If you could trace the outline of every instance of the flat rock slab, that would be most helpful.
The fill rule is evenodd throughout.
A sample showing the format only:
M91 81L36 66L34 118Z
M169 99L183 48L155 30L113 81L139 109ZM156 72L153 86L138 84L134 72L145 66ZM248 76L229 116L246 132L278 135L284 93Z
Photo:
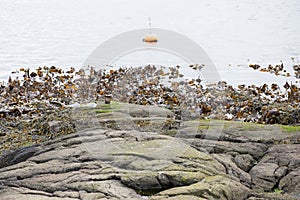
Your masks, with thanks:
M206 199L250 199L269 199L290 200L299 199L299 163L300 148L299 144L271 144L255 138L255 134L247 134L241 131L232 132L232 135L237 135L245 140L238 140L226 132L226 128L221 130L219 139L212 137L200 137L204 132L195 131L187 122L175 137L149 132L142 132L135 130L106 130L100 127L95 127L49 141L42 144L24 148L2 155L0 161L0 199L43 199L47 200L82 199L88 200L93 199L174 199L178 200L191 199L199 200ZM190 137L183 137L184 133L190 134ZM212 129L219 130L219 124Z

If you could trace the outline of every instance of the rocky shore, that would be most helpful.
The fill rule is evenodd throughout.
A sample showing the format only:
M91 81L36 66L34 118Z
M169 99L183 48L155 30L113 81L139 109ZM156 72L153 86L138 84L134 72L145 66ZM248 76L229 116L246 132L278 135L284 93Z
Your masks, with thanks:
M263 125L240 122L213 120L194 120L186 121L178 127L166 130L165 126L170 124L169 117L169 110L155 106L142 106L125 104L116 106L108 112L104 112L105 108L84 109L86 113L93 111L96 117L90 117L90 124L82 125L81 131L44 142L40 144L21 148L15 151L8 152L0 157L0 193L1 199L30 199L55 200L80 199L84 200L97 199L177 199L197 199L268 200L293 200L300 199L300 144L300 131L296 129L287 129L288 126L276 125ZM152 125L156 125L155 131L151 130ZM110 128L103 126L111 123Z
M300 91L297 85L292 83L287 83L282 87L276 84L257 86L253 85L247 86L241 84L236 88L222 81L216 84L206 85L201 78L197 76L188 78L184 73L187 69L177 66L173 67L153 66L149 65L135 68L103 69L96 70L91 67L76 70L72 67L68 70L63 70L54 66L50 67L40 67L35 70L21 68L13 74L13 78L9 77L8 84L0 86L0 154L5 150L14 149L19 147L37 143L62 135L73 133L80 129L82 123L87 123L74 118L81 118L78 107L100 106L105 101L111 101L142 105L153 105L173 111L172 118L180 121L184 121L197 118L202 119L212 119L251 122L265 124L300 125ZM198 74L204 66L198 65L190 65L189 69ZM270 73L277 70L283 70L281 65L269 69ZM299 66L294 65L295 73L299 72ZM250 67L257 69L258 65L250 65Z
M275 84L258 86L250 86L240 85L235 88L222 81L215 84L205 85L200 77L187 79L179 66L166 68L151 66L123 69L96 70L92 67L77 71L73 68L65 72L53 66L40 68L35 71L21 68L18 73L23 75L16 78L10 78L7 85L0 85L0 199L88 199L212 199L253 200L272 199L285 200L300 199L300 145L300 98L298 86L292 83L286 83L283 88ZM190 66L194 71L204 66Z

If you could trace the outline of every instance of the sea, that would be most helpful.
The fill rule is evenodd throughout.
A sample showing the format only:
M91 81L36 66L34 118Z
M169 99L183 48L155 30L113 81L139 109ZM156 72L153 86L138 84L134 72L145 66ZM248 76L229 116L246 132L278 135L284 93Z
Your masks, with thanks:
M274 83L283 84L287 81L297 84L293 72L292 66L300 63L300 0L175 0L112 0L108 1L98 0L0 0L0 81L5 82L13 71L23 68L29 68L34 69L40 66L56 66L66 69L70 67L81 68L88 57L97 47L115 36L132 30L149 28L149 16L151 20L151 27L154 28L170 30L182 34L196 43L205 51L214 64L221 79L232 85L245 84L255 84ZM150 64L171 66L178 65L189 65L185 61L173 55L169 55L165 52L154 52L150 51L136 52L120 57L115 64L122 66L134 66ZM292 77L278 76L268 73L262 73L249 68L249 64L258 64L266 68L269 64L276 65L282 62ZM120 49L122 45L120 40Z

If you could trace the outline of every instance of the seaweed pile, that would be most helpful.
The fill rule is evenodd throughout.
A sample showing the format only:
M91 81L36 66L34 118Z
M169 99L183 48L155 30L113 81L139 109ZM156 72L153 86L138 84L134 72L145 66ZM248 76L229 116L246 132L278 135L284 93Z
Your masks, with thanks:
M4 149L12 149L17 148L20 146L29 145L33 143L38 143L57 136L76 132L75 131L75 127L68 108L64 106L72 101L76 88L72 78L75 76L75 71L74 67L64 73L62 70L53 66L49 67L39 68L34 71L27 69L21 68L18 73L24 73L19 77L13 79L9 77L7 85L0 85L0 134L1 138L0 145L0 152Z
M300 99L300 88L295 84L286 82L282 87L275 83L270 85L264 84L260 86L253 85L247 86L243 84L239 85L235 88L224 81L215 84L205 85L200 77L189 79L183 75L184 70L181 66L169 67L149 65L135 68L125 68L113 69L109 67L104 69L96 70L92 67L88 67L77 71L73 68L65 72L61 69L53 66L49 68L47 67L39 68L35 71L30 72L30 69L24 69L22 68L18 71L24 73L22 78L17 77L13 80L10 76L7 86L2 85L0 88L0 118L12 119L16 117L21 117L27 120L31 120L41 116L45 112L38 109L43 103L42 107L57 108L60 110L68 109L70 104L103 100L108 96L117 101L143 105L155 105L168 108L172 110L187 110L195 113L202 117L233 120L255 121L263 123L276 123L293 124L298 123L297 119L293 120L283 121L279 119L268 120L270 114L275 115L282 115L286 112L293 115L298 112ZM195 70L200 70L202 66L194 65L189 66ZM299 73L300 67L296 69L295 74Z
M188 111L198 117L227 120L235 120L268 124L272 124L276 123L288 125L298 125L300 120L300 90L298 86L292 83L287 83L281 87L275 83L270 85L264 84L260 86L253 85L247 86L242 84L235 88L223 81L215 84L207 85L203 85L201 78L189 79L185 79L180 66L170 67L159 67L147 65L149 66L135 68L112 70L105 70L97 72L92 68L89 69L89 76L92 75L96 78L90 78L92 88L96 88L93 98L100 99L104 99L107 95L118 101L126 102L143 105L155 105L178 111ZM86 87L84 91L88 91Z
M43 141L61 135L76 132L76 121L71 111L77 108L73 105L90 102L104 102L108 97L116 101L142 105L154 105L167 108L175 112L175 119L188 120L194 117L227 120L234 120L267 124L272 124L276 123L290 125L299 125L300 119L300 88L292 83L287 83L282 87L276 84L269 85L265 84L260 86L253 85L247 86L242 84L235 88L223 81L207 86L200 77L190 78L184 76L185 68L178 66L170 67L147 65L149 66L122 68L115 69L108 67L98 70L92 67L88 67L77 70L72 67L66 71L54 66L50 67L40 67L35 70L26 69L22 68L14 72L15 78L9 77L7 84L0 85L0 151ZM201 70L202 65L190 65L190 69ZM295 76L299 76L300 66L294 66ZM252 68L260 68L253 65Z

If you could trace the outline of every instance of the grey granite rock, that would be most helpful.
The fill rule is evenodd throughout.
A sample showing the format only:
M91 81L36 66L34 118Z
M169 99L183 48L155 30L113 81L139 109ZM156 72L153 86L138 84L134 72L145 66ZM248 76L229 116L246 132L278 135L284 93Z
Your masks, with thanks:
M0 157L0 199L40 199L44 200L91 199L129 199L139 200L146 199L160 200L164 199L177 200L193 199L197 200L208 199L254 200L265 199L292 200L299 199L299 178L300 148L299 144L281 144L269 143L271 136L265 141L255 138L255 134L249 134L249 130L242 130L233 132L235 136L228 134L228 130L221 130L221 138L197 136L197 131L187 133L189 122L182 126L183 131L174 136L163 135L159 133L134 130L114 130L97 127L83 130L73 134L53 139L38 145L22 148L5 154Z

